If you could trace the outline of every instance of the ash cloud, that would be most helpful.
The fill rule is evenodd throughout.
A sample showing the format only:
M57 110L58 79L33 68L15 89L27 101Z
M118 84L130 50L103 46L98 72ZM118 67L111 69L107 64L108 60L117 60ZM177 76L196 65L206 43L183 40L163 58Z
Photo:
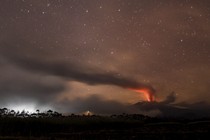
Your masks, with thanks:
M176 96L175 92L173 92L167 96L165 100L160 103L164 104L168 104L173 103L176 101Z
M38 57L34 57L33 55L34 52L32 48L30 48L30 45L25 43L21 44L23 46L18 46L15 44L11 44L7 42L3 42L5 43L1 43L0 51L0 55L12 63L18 66L27 70L36 72L37 73L58 76L63 78L67 80L73 80L81 82L92 85L102 84L113 85L119 86L125 88L140 88L138 89L144 88L149 89L153 95L155 93L155 89L152 86L141 83L137 81L119 76L117 74L113 73L101 73L96 70L87 67L83 67L71 62L55 61L45 61L43 56ZM42 55L49 55L49 52L42 52ZM25 51L28 55L25 55L24 53ZM33 54L32 56L29 54ZM41 54L37 54L38 56Z
M77 64L71 61L65 61L59 60L53 56L53 52L46 50L39 51L31 46L31 44L26 41L16 40L17 41L2 41L0 44L0 53L2 64L1 74L4 74L0 81L0 93L3 97L5 102L11 102L10 98L17 99L21 99L26 100L31 99L41 105L50 103L54 104L58 96L66 89L65 85L67 81L76 81L84 83L91 85L113 85L118 86L124 88L146 88L153 93L156 91L150 85L142 84L137 81L119 76L114 73L107 73L101 72L97 69L93 69L90 67L83 65ZM104 111L106 113L121 113L126 107L120 103L112 101L112 102L103 100L99 97L91 97L86 100L78 99L78 101L70 102L69 104L73 104L79 111L83 108L79 108L80 104L94 110L94 112L101 113ZM113 107L117 109L111 110L109 109ZM102 107L98 108L99 107L94 108L95 105ZM89 103L93 102L92 105ZM76 105L77 102L80 103ZM65 106L64 108L69 108ZM107 112L105 108L106 108L107 106ZM63 104L62 102L59 104Z

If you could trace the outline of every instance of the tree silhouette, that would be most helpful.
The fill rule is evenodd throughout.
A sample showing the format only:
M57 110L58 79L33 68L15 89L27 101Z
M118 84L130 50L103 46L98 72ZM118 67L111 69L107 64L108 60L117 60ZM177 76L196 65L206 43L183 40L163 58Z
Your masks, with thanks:
M38 108L36 111L38 115L40 111L40 110Z
M1 116L6 116L8 114L9 110L10 109L4 108L2 108L1 110L0 108L0 112Z
M48 110L47 113L48 117L52 117L53 110L52 112L52 110Z

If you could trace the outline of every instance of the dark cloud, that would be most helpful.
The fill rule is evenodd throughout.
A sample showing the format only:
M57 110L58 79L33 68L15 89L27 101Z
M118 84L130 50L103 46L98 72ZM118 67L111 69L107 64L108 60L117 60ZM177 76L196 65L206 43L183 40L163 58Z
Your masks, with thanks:
M83 67L69 62L57 61L46 61L39 57L33 57L37 54L30 47L29 45L25 44L20 44L23 46L18 46L15 44L7 44L7 41L6 43L2 43L0 49L0 53L4 58L9 60L12 63L17 65L30 71L34 71L38 73L49 74L62 77L65 79L69 80L73 80L86 83L92 85L103 84L114 85L119 86L125 88L146 88L150 90L153 94L155 91L153 87L131 79L125 78L116 74L112 73L99 73L93 69L91 72L85 72L88 71L88 67ZM28 55L23 54L26 51ZM32 56L29 55L33 53L34 53Z
M8 64L6 64L1 66L0 73L0 93L2 101L1 100L1 105L8 104L10 104L7 102L16 102L16 100L22 100L23 103L26 100L30 100L36 102L40 104L43 104L51 102L57 95L59 93L65 89L65 82L61 79L59 77L48 75L41 75L37 73L32 73L19 68L14 65Z
M173 92L167 96L165 100L160 103L167 104L174 103L176 100L176 96L175 92Z
M71 81L76 81L85 83L91 85L99 85L103 84L112 85L118 86L124 88L148 89L151 94L155 94L155 90L151 85L144 84L132 79L125 78L114 73L99 73L101 71L92 69L88 67L81 66L73 62L57 61L59 60L54 61L49 59L45 59L45 56L53 57L53 53L48 51L43 50L40 53L26 42L20 41L12 41L2 42L0 48L0 55L4 61L5 69L1 69L2 73L4 73L4 77L1 80L0 92L6 102L11 101L9 98L12 97L27 99L32 99L37 102L41 105L45 103L55 103L58 95L63 91L65 91L65 82L70 80ZM74 101L72 104L79 103L73 108L79 111L88 108L96 112L101 114L106 113L114 113L127 112L128 108L121 104L117 102L111 101L105 101L98 97L94 96L89 98L86 100L79 99ZM94 108L94 106L100 106L100 108ZM82 106L82 109L77 107ZM8 71L5 74L4 71ZM107 110L104 108L108 107Z

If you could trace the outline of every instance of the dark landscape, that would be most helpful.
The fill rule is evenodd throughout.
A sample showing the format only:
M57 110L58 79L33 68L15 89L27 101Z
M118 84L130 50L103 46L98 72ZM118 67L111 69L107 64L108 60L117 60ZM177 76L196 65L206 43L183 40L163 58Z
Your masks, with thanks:
M183 139L204 139L208 138L209 133L210 129L210 118L191 119L171 118L164 118L150 117L138 114L126 114L106 116L94 115L87 114L85 115L77 115L73 114L65 116L57 112L50 110L44 113L38 113L28 114L25 112L17 113L13 111L7 112L2 112L2 110L6 111L5 107L4 109L1 109L0 126L0 139L8 139L12 140L19 139L31 139L52 140L56 139L60 140L75 139L122 139L126 140L129 139L157 139L163 140L168 139L172 140Z

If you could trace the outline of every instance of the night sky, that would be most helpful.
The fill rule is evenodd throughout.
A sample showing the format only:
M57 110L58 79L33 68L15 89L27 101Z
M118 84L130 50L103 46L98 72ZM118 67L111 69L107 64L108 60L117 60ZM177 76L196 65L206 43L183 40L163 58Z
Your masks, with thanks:
M66 113L79 113L89 110L95 113L103 114L122 113L143 113L151 115L162 114L172 111L176 114L190 111L196 114L202 114L205 112L204 116L210 114L210 5L209 0L96 0L0 0L0 107L7 107L15 109L25 109L33 112L36 108L45 109L52 109ZM134 91L137 89L145 89L155 96L155 101L148 103L144 94Z

